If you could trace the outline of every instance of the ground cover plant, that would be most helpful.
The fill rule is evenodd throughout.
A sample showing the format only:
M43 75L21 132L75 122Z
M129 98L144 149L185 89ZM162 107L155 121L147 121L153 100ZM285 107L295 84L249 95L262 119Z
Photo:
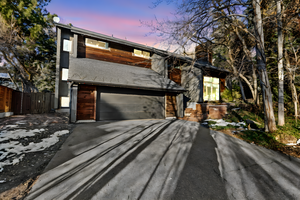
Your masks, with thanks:
M274 150L279 151L288 155L300 158L300 121L296 122L294 117L290 115L286 115L285 118L286 122L284 126L277 126L277 130L274 132L264 132L264 116L262 112L258 108L255 112L251 109L247 108L242 108L240 109L230 109L226 115L223 120L229 123L235 122L236 123L243 121L247 125L243 126L234 126L230 124L223 126L216 126L217 122L215 121L207 121L210 129L216 130L251 143L270 149ZM255 125L255 129L253 128Z

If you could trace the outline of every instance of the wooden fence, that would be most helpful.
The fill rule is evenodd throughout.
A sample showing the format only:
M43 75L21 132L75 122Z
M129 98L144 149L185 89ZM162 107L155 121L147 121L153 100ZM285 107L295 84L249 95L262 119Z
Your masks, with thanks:
M11 112L12 110L12 94L13 90L9 88L2 86L0 86L0 113L5 112Z
M52 110L54 109L54 94L50 93L24 93L16 91L13 91L12 96L12 112L14 112L14 114L35 114L48 113Z

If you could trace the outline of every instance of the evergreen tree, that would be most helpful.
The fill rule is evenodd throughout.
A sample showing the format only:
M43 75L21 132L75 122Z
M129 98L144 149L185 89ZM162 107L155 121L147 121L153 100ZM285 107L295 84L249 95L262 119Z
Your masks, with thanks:
M2 28L0 32L0 43L2 44L0 48L0 57L5 60L5 64L12 76L13 81L17 82L21 82L23 91L30 92L47 89L47 90L54 91L55 67L55 55L56 51L54 27L53 22L53 16L44 7L51 1L47 0L1 0L0 5L0 23Z

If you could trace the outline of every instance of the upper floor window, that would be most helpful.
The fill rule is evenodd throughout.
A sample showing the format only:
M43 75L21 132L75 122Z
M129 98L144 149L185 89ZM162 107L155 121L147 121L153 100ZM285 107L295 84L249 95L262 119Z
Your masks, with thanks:
M150 52L140 50L136 49L134 49L134 55L137 56L146 58L150 58Z
M85 41L86 46L95 47L95 48L108 49L108 43L106 42L96 40L88 38L86 38Z

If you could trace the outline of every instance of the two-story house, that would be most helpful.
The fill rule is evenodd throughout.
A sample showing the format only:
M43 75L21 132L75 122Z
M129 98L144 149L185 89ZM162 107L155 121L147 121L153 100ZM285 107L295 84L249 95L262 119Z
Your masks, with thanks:
M183 92L191 101L198 102L203 102L205 98L203 91L204 80L204 71L223 72L207 64L194 63L192 59L144 45L143 45L79 28L67 25L56 23L57 41L56 79L55 94L55 109L60 112L69 112L71 122L75 122L81 120L91 120L95 121L102 120L143 119L163 119L167 117L184 117L184 98ZM194 66L191 74L191 66Z
M166 52L150 47L132 42L78 28L71 26L57 23L57 51L56 74L55 101L55 108L59 111L65 111L70 112L71 123L80 120L106 120L162 118L183 115L183 110L181 109L181 114L177 111L182 107L181 94L185 89L168 78L167 70ZM177 98L178 105L172 105L168 104L168 96Z

